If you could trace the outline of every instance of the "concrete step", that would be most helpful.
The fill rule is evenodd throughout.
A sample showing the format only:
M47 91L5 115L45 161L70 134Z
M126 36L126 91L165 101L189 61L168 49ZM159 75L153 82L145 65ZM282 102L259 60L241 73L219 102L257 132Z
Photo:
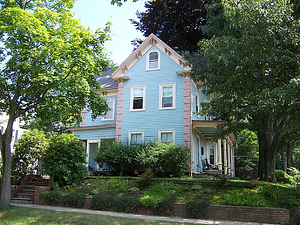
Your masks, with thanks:
M34 200L29 198L21 198L17 197L15 198L11 198L10 201L12 203L20 203L33 204Z

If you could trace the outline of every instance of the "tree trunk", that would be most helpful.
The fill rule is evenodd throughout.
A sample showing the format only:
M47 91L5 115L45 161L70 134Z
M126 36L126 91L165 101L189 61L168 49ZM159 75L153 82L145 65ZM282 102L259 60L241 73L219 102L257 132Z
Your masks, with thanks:
M271 113L268 118L260 119L258 123L258 129L259 151L259 175L260 179L270 181L275 181L275 172L276 158L276 154L278 150L279 145L281 136L281 131L279 127L284 121L282 120L278 121L274 119Z
M9 118L9 119L5 132L1 137L1 151L3 164L2 169L1 189L0 202L0 206L1 208L6 207L8 206L10 202L11 190L11 151L10 146L12 138L13 123L13 119Z
M291 147L291 143L292 142L288 141L287 146L287 168L293 167L292 166L292 160Z

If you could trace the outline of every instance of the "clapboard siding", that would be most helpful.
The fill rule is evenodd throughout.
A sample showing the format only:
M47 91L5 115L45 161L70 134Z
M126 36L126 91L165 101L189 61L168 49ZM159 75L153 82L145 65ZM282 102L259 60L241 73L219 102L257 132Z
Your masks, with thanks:
M76 130L75 129L74 134L79 136L79 139L85 140L92 139L102 139L115 138L115 129L113 126L112 128L94 129L80 130Z
M124 83L124 99L122 121L122 139L128 139L128 131L143 130L145 133L145 141L152 140L157 140L158 136L158 130L167 129L175 129L175 142L178 143L183 144L183 99L184 95L183 90L183 76L177 75L176 71L184 70L163 52L159 50L155 45L148 50L149 51L125 74L131 78ZM175 83L176 87L176 109L159 110L159 88L160 84L166 84L169 83ZM145 111L130 111L130 92L132 86L146 86L146 98ZM156 50L160 52L160 57L161 61L159 70L146 71L146 60L148 52L153 50Z

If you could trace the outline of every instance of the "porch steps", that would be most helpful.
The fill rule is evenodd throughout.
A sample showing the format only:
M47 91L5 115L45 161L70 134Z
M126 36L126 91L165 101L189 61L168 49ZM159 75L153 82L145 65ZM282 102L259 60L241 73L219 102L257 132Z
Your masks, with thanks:
M35 196L36 186L50 186L50 179L46 179L41 177L42 176L26 176L23 183L22 182L20 186L16 186L16 191L13 192L15 193L12 193L11 201L9 202L14 203L22 203L33 204L34 202Z

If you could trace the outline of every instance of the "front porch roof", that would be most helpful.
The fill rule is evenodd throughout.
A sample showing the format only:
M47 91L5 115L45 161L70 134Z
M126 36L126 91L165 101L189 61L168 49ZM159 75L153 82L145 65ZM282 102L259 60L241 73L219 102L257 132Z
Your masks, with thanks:
M193 120L192 123L193 130L197 130L200 133L206 138L212 138L217 129L217 126L226 123L223 121L215 121L213 120L209 121L205 121Z

